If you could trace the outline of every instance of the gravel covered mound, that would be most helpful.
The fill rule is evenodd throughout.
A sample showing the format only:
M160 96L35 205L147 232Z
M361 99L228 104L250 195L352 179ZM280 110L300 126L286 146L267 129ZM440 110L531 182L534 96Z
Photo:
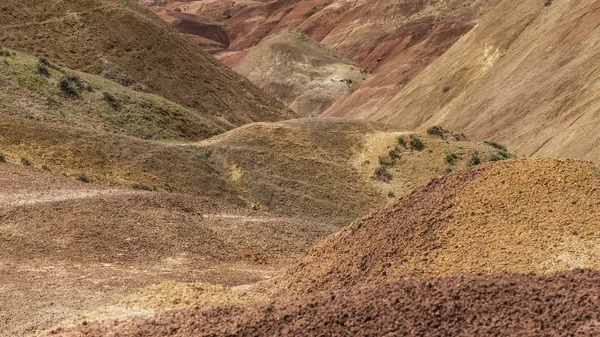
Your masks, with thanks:
M600 314L598 310L600 291L600 271L574 270L544 275L526 274L472 275L427 279L411 278L395 283L313 295L289 301L277 301L249 308L232 307L209 310L190 309L167 312L150 319L138 318L122 323L112 321L80 325L68 331L53 331L55 336L222 336L531 336L591 336L600 334Z
M600 170L590 162L548 159L521 159L480 165L472 169L443 176L401 198L397 202L354 223L343 230L323 240L305 254L303 258L282 277L273 288L279 295L290 296L380 281L393 281L407 276L432 277L456 275L462 273L519 273L556 271L577 268L600 269Z

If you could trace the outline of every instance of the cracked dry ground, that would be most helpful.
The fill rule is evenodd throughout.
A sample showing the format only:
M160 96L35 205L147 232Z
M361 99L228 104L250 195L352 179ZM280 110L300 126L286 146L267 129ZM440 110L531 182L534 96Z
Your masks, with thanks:
M166 281L215 283L231 286L249 284L272 277L281 266L307 248L316 240L334 231L334 227L288 218L271 216L203 198L175 194L144 192L86 184L58 174L10 164L1 164L0 169L0 276L0 336L24 336L37 333L67 319L134 293L145 287Z

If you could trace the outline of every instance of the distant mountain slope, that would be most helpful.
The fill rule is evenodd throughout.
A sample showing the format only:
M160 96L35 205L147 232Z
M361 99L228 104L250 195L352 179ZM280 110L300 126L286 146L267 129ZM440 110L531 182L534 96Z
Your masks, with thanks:
M340 116L367 119L388 102L414 77L447 50L461 37L473 28L482 17L501 0L483 0L470 2L464 1L442 2L421 11L401 24L397 29L372 49L360 64L374 74L352 89L350 93L339 100L324 114L328 116Z
M368 72L362 69L349 58L328 49L320 43L301 33L293 31L285 31L267 38L248 50L242 57L231 65L233 70L245 76L258 86L274 96L302 116L314 116L319 114L329 107L339 98L349 92L350 88L367 77Z
M27 52L37 56L43 56L74 69L96 74L102 74L125 85L152 92L194 109L201 115L209 118L225 127L232 127L256 121L273 121L291 118L296 115L248 81L222 65L207 54L199 47L183 37L143 6L131 1L105 0L50 0L46 1L28 0L24 1L8 0L2 2L0 13L0 43L7 47Z
M284 31L292 29L299 31L318 41L327 48L340 54L348 56L362 68L372 72L372 76L361 83L352 86L350 92L340 98L326 111L325 115L367 119L389 101L409 81L449 48L463 35L473 28L482 17L498 4L501 0L410 1L406 0L364 1L332 0L281 0L232 2L228 0L219 0L208 3L200 1L168 1L149 1L154 11L169 14L161 16L168 22L177 22L176 17L184 13L219 23L226 31L231 45L214 55L225 64L233 64L244 55L248 49ZM206 45L206 49L215 51L214 47L203 42L198 42ZM173 23L182 33L187 32ZM263 63L270 64L268 57ZM274 72L268 76L278 76ZM215 43L221 43L215 37ZM261 77L259 84L264 83Z
M600 7L596 1L586 0L575 3L558 1L553 2L505 0L472 31L409 83L391 102L374 115L373 119L386 122L404 128L423 128L435 124L441 124L475 138L492 138L506 143L513 149L524 155L569 157L600 161L599 105L600 65L600 26Z

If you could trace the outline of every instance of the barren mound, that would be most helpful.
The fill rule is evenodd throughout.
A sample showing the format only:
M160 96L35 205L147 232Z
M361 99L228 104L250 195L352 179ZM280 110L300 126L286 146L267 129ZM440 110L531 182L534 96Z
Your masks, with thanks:
M150 319L140 318L117 324L112 321L82 325L66 331L57 331L53 336L139 336L381 336L500 336L563 336L567 335L596 336L600 331L598 306L600 271L575 270L542 276L531 274L524 275L464 276L435 279L409 279L383 286L336 291L286 302L278 301L252 308L232 307L205 311L194 309L168 312Z
M229 128L256 121L273 121L293 118L294 114L250 82L216 61L199 47L183 37L143 6L131 1L103 0L59 0L37 1L5 0L0 11L0 43L7 47L29 53L39 57L44 56L70 68L96 74L101 74L122 84L155 93L196 110L199 115Z
M528 159L486 164L439 178L403 197L391 206L362 219L317 244L275 285L281 295L300 294L386 280L396 280L406 276L441 276L465 273L544 272L577 268L600 268L600 254L597 248L600 242L600 170L591 163L548 159Z
M528 155L576 158L596 161L600 160L598 104L598 86L600 75L592 70L598 68L600 61L596 56L600 50L598 42L600 13L596 1L589 0L572 3L556 1L518 0L506 0L487 16L479 25L460 40L446 53L404 87L391 102L375 114L372 119L411 129L440 123L458 132L463 132L475 139L490 137L506 143L518 153Z
M366 78L368 72L362 69L349 58L328 49L316 41L301 33L293 31L286 31L265 39L252 48L239 59L231 65L233 70L245 76L255 84L277 98L301 116L316 116L328 108L340 97L346 94L350 88Z
M326 224L264 214L239 207L226 202L226 198L205 198L182 195L101 187L49 172L10 164L0 164L0 283L2 287L0 294L0 336L23 336L51 326L70 317L108 303L152 284L168 281L217 283L227 285L242 285L267 279L318 239L333 232L337 227ZM209 297L195 296L197 288L181 292L178 286L155 289L152 302L142 297L130 297L129 301L146 307L175 306L170 300L176 297L197 303L204 301L212 302L235 293L213 290Z
M208 196L235 202L237 193L219 174L206 159L205 154L200 151L193 152L180 146L158 143L120 135L74 127L69 127L22 118L2 115L0 122L0 150L9 162L18 163L25 157L34 166L39 168L45 165L51 172L58 172L74 177L83 172L94 182L115 186L130 186L134 184L141 184L167 191Z

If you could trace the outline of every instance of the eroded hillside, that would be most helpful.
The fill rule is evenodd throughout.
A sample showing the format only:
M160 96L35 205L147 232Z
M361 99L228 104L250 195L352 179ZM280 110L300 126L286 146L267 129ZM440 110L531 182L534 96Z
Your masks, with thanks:
M598 67L598 14L596 1L564 2L547 2L531 0L526 1L506 0L473 30L430 66L411 81L390 103L375 114L372 119L411 129L440 124L475 138L493 138L506 143L520 154L540 156L555 156L600 161L600 135L597 131L600 122L597 105Z
M349 92L353 86L357 85L368 76L369 72L361 68L349 58L328 49L321 44L302 33L293 31L285 31L268 38L251 48L239 59L230 65L234 71L245 76L258 86L281 101L301 116L317 116L331 106L335 101Z
M44 56L60 65L94 74L100 74L124 85L140 90L158 94L193 109L202 117L229 128L257 121L273 121L291 118L295 115L248 81L220 64L196 45L183 37L143 6L129 1L105 0L84 1L80 0L22 1L3 1L0 13L0 45L40 57Z
M277 0L265 2L253 1L236 2L226 1L142 1L177 28L178 17L183 14L192 15L220 26L227 34L229 45L220 52L216 52L215 56L226 64L232 64L244 56L248 49L259 44L272 36L288 30L297 30L313 38L332 51L349 57L361 67L373 74L365 81L352 87L350 92L339 99L327 110L326 115L361 118L368 118L384 105L407 83L423 69L441 55L474 26L481 18L498 4L500 0L482 0L422 1L418 2L402 0L385 1L303 0ZM268 75L273 82L287 80L285 73L274 72ZM267 53L262 67L272 65ZM205 28L199 35L209 36L213 31ZM315 66L306 60L303 66L310 68ZM257 84L265 83L262 76Z

